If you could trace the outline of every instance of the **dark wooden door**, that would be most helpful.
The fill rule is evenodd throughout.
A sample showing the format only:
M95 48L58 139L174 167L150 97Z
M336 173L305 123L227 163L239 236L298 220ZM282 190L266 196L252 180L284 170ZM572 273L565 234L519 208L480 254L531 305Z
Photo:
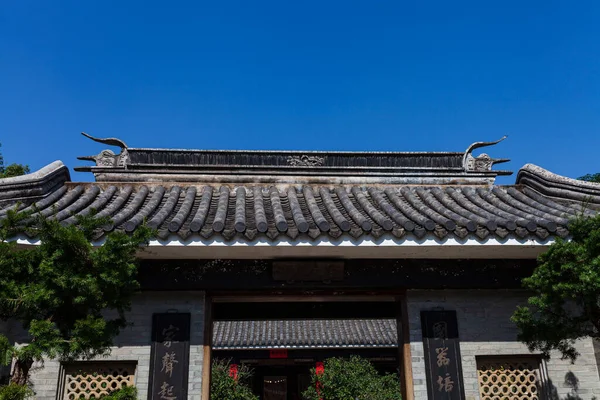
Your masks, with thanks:
M302 400L301 393L305 390L310 383L309 366L259 366L255 368L255 383L254 388L261 397L261 400Z

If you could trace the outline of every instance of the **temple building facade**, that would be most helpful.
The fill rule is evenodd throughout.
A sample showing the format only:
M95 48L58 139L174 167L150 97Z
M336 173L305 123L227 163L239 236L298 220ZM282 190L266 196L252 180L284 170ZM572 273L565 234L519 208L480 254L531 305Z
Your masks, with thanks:
M574 364L555 353L547 361L517 340L517 329L510 319L517 305L525 304L529 295L520 284L536 267L536 258L558 238L569 239L568 223L578 214L595 215L600 209L600 185L566 178L529 163L518 171L514 185L497 185L496 177L512 173L494 168L505 161L480 152L499 142L478 142L459 152L344 152L224 151L132 148L119 139L99 139L85 135L111 149L81 159L95 164L75 169L92 173L94 182L72 182L68 168L58 160L30 175L0 180L0 219L9 209L32 210L70 225L94 210L113 221L96 234L94 245L100 246L112 230L132 232L145 223L158 232L147 247L139 252L141 292L135 297L128 321L133 323L120 334L110 355L90 361L64 363L50 359L32 373L32 385L39 400L75 399L101 395L106 386L136 385L140 399L209 399L212 359L226 359L234 365L248 364L254 371L252 390L264 400L297 400L310 383L309 371L330 357L357 355L370 359L378 370L399 373L404 399L590 399L600 396L600 378L593 339L578 340L576 347L581 354ZM28 340L14 321L0 323L0 330L17 344ZM39 246L39 238L22 235L16 239L21 246Z

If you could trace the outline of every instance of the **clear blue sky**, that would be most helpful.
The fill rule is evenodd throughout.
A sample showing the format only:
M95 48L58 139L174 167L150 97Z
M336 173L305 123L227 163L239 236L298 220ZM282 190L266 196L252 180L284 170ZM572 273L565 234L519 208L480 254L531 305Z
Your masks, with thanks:
M492 156L513 158L506 166L515 171L528 161L572 177L600 170L600 1L560 1L282 1L19 1L4 1L0 10L0 140L6 161L28 163L35 170L58 158L71 167L87 163L75 160L77 156L96 154L105 147L78 135L82 130L99 137L119 137L133 147L232 149L312 149L317 150L462 151L473 141L494 140L508 133L510 139L488 151ZM88 174L72 174L73 180L90 180ZM500 182L513 183L515 175Z

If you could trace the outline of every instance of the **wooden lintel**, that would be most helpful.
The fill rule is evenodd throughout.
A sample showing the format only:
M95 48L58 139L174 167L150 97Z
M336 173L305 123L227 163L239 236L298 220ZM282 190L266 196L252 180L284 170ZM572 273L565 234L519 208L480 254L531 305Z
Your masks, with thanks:
M216 295L213 299L214 303L242 303L256 302L260 303L267 302L271 302L275 303L282 302L354 302L358 301L363 302L378 302L387 301L391 302L395 300L395 296L391 295L376 295L372 294L366 295L357 294L343 295L284 295L266 295L262 294L248 295L231 294L229 295Z
M402 398L405 400L414 400L414 387L412 367L412 361L410 343L410 331L406 291L400 296L398 298L399 313L398 324L398 328L400 359L400 372L402 384Z
M202 400L210 400L210 386L212 358L212 329L213 325L212 318L212 298L207 294L205 297L204 322L203 354L202 386Z

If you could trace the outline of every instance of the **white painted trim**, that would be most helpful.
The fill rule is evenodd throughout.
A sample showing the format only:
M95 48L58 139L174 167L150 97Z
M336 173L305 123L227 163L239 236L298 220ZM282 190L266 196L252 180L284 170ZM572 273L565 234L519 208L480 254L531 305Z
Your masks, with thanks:
M313 240L304 238L294 240L288 237L283 237L272 241L263 237L252 241L236 238L229 241L218 235L208 239L197 236L184 240L173 234L167 240L157 239L150 241L149 246L140 253L140 258L175 259L199 258L216 259L220 258L243 259L264 259L286 257L324 257L347 258L443 258L465 259L470 258L509 258L516 259L535 258L556 240L551 237L545 240L534 238L523 239L512 237L501 239L493 236L483 239L469 237L463 240L450 235L442 240L430 234L420 240L411 234L399 239L389 233L377 239L366 235L358 239L346 234L337 239L326 237ZM24 246L39 245L39 240L21 236L16 239L17 243ZM93 244L98 247L104 243L103 239Z
M301 247L318 247L322 246L329 247L342 247L375 246L379 247L394 246L468 246L495 246L500 245L507 246L534 246L541 245L546 246L552 243L553 239L542 240L509 238L502 240L498 240L494 237L483 240L471 238L460 239L450 236L444 239L440 239L434 236L428 236L422 239L410 237L400 239L390 235L383 236L378 239L367 237L356 239L348 235L344 235L338 239L331 239L326 237L313 240L307 239L294 240L287 237L273 241L263 238L251 241L236 239L228 241L219 236L209 239L201 239L197 238L185 241L173 234L173 237L166 240L152 240L149 246L193 246L260 247L280 247L284 246Z
M155 239L150 241L149 247L205 247L209 246L242 247L347 247L374 246L378 247L395 246L459 246L463 247L480 246L548 246L556 241L551 237L545 240L534 238L523 239L511 237L504 239L498 239L492 236L485 239L481 239L469 237L464 239L457 238L450 235L443 239L430 235L420 239L410 236L400 238L387 234L377 239L368 236L357 239L347 235L342 235L338 240L327 237L319 238L314 240L308 239L293 239L286 237L275 240L261 238L251 241L238 238L231 240L226 240L218 235L208 239L201 238L197 236L191 239L185 240L176 235L171 235L167 240ZM19 245L38 245L42 242L38 239L32 239L25 236L18 236L16 240ZM105 239L93 243L94 247L104 245Z

